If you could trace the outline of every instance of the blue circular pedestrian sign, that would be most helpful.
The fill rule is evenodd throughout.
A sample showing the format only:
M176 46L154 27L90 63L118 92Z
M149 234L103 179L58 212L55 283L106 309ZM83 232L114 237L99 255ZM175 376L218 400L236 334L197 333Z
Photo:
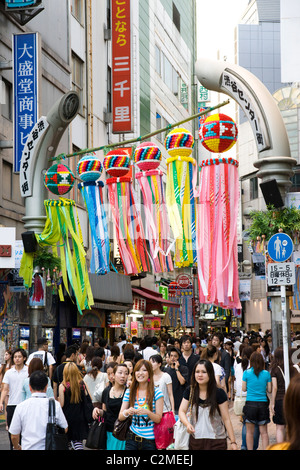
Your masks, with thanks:
M283 233L277 233L271 237L268 243L268 253L270 257L273 261L279 262L283 262L290 258L293 252L294 248L292 240L287 234Z

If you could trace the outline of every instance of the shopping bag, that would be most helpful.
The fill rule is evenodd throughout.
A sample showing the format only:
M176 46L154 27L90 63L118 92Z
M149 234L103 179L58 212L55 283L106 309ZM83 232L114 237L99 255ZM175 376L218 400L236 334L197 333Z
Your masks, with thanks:
M174 434L174 426L176 422L174 415L174 413L170 411L163 414L162 418L160 422L154 425L154 430L155 442L157 449L165 449L173 442Z
M106 432L106 425L103 419L103 418L98 417L100 418L98 420L94 420L89 429L88 435L86 441L85 446L90 449L99 449L106 450L107 435Z

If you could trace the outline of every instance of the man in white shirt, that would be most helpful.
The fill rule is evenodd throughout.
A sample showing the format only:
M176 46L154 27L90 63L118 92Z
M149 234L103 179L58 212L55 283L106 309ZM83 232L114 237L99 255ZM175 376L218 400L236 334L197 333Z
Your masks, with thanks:
M46 429L48 421L48 414L49 400L46 394L48 383L48 378L44 371L34 371L30 377L29 386L32 394L31 397L17 405L9 430L11 434L11 438L14 450L45 450ZM56 423L67 432L68 428L68 424L59 402L55 400L55 411ZM20 436L22 440L20 445Z
M47 338L39 338L37 342L38 346L38 350L30 354L27 361L27 366L33 358L37 358L41 359L44 366L45 371L46 373L46 368L49 372L49 378L52 379L53 370L53 366L56 362L54 358L50 352L48 350L48 342Z
M7 423L8 427L10 424L17 405L22 402L22 388L24 380L28 377L28 368L25 364L27 357L26 351L21 348L14 350L12 356L13 366L11 369L7 370L3 378L2 383L3 387L2 388L0 402L0 413L4 412L4 402L7 395L8 397L8 401L6 409L7 415ZM12 449L12 444L11 441L9 433L10 444Z
M148 360L150 359L150 357L156 354L157 354L157 352L152 346L152 336L151 338L148 334L144 339L146 344L146 348L143 350L138 352L143 356L143 359Z

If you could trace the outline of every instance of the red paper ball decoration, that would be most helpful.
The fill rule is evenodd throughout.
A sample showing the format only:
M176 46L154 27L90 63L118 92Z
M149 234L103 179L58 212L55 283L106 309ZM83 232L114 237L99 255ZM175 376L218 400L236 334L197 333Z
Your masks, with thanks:
M222 153L227 151L231 149L235 144L237 140L238 132L237 127L234 121L228 116L224 114L216 114L207 117L204 122L200 128L199 133L200 141L202 144L208 151L216 153Z
M130 162L131 160L126 151L121 149L116 149L118 150L113 150L107 153L103 163L106 172L113 177L120 177L125 175L129 172L130 166Z
M155 169L159 166L162 158L162 154L160 148L154 143L150 142L146 142L139 145L136 149L134 155L134 160L139 169L143 171Z

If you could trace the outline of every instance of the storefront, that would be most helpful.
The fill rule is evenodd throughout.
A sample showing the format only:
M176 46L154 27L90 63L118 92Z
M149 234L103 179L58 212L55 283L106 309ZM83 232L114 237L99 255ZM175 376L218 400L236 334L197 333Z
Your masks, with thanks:
M155 332L161 331L165 314L164 307L178 307L179 304L163 298L163 294L141 287L132 287L133 304L132 309L128 311L127 316L127 323L126 323L128 335L133 336L142 337L146 335L155 335Z

